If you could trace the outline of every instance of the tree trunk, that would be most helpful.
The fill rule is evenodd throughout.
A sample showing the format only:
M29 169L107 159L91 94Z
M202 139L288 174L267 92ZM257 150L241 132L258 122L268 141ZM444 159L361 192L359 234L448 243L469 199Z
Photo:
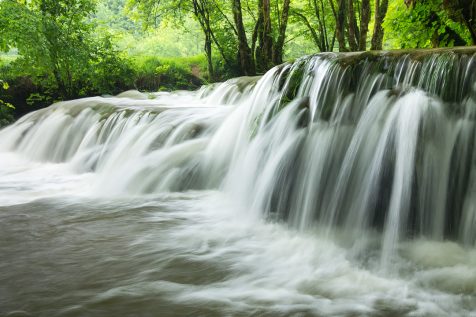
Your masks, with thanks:
M388 4L388 0L375 0L375 17L374 28L371 43L371 50L382 50L383 46L383 41L384 31L382 25L384 19L387 12Z
M215 78L214 73L212 55L212 44L211 33L207 33L205 37L205 50L207 61L208 73L209 77L209 81L214 81Z
M313 0L314 12L319 24L320 44L322 48L321 51L331 51L330 47L329 46L328 36L326 22L326 17L324 4L322 0L318 1L320 2L318 5L317 0ZM320 8L319 6L320 3Z
M338 0L337 6L337 10L335 7L333 0L330 0L331 7L333 12L336 24L336 36L339 46L339 51L343 52L348 51L347 46L346 48L345 33L345 15L346 7L345 0Z
M258 53L256 46L256 45L258 38L258 34L262 28L262 23L263 23L261 14L259 15L257 20L256 21L252 36L251 45L251 52L255 54L255 62L258 58L258 56L256 56Z
M284 46L288 21L290 5L290 0L284 0L281 16L281 24L280 24L278 37L274 46L273 55L273 62L275 65L283 63L283 56Z
M360 17L361 15L360 27L359 48L360 51L365 51L367 47L367 39L368 27L370 20L370 0L362 0L361 7L361 12Z
M353 0L348 0L348 40L349 46L351 51L356 51L358 50L358 46L357 42L358 34L356 18L353 4Z
M206 8L204 4L198 0L193 0L194 14L199 22L203 33L204 33L205 39L204 50L206 55L208 72L209 76L209 80L214 81L214 74L212 56L212 31L210 25L210 17L209 13L208 8Z
M251 76L256 74L254 62L252 56L251 50L248 45L245 28L244 28L242 11L241 4L241 0L232 0L232 6L233 14L235 25L237 31L238 43L238 61L240 66L240 70L241 74Z
M273 44L272 31L271 19L270 6L270 0L259 0L259 16L258 20L261 20L262 22L258 27L258 47L256 51L256 68L260 71L265 71L271 67L272 61Z

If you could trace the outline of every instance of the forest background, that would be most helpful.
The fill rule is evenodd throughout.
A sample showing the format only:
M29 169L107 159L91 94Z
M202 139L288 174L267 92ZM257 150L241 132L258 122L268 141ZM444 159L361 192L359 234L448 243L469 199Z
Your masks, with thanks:
M476 45L476 0L0 0L0 128L26 113L47 106L56 101L99 95L112 95L131 89L150 91L196 89L202 85L240 76L252 76L262 74L272 67L305 55L323 52L426 48Z

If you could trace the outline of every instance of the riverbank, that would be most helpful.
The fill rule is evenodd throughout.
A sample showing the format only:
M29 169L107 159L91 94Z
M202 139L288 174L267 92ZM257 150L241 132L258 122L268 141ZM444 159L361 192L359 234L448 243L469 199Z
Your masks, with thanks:
M112 74L98 73L90 74L89 78L84 79L84 86L79 89L75 89L76 93L67 98L62 97L57 87L53 86L47 75L24 73L21 62L9 56L3 59L0 56L0 77L7 85L0 90L0 100L5 104L0 106L0 127L8 124L30 112L44 108L55 102L95 96L114 95L131 89L148 92L183 90L195 90L207 83L211 82L208 76L206 62L203 56L177 58L163 58L151 56L138 56L123 60L120 67L122 71L116 75ZM15 108L6 107L7 102Z

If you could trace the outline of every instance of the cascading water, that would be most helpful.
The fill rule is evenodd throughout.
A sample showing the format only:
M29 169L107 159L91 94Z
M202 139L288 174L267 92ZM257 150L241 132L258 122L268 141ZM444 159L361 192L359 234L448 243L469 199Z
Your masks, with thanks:
M476 57L469 48L433 52L326 54L307 57L274 68L260 78L240 78L193 92L143 94L131 91L109 99L101 97L62 102L28 115L0 133L0 215L6 243L0 243L0 255L7 260L1 267L0 313L23 310L42 315L100 315L105 312L147 315L162 312L163 316L195 314L202 315L429 316L476 316ZM46 275L25 274L35 267L19 265L32 257L43 271L61 271L51 284L45 283ZM70 293L61 304L34 284L65 287ZM69 263L90 266L91 275L81 284L67 268ZM25 239L25 224L35 231L46 230L47 247ZM71 224L84 230L84 238L72 233ZM102 281L100 276L111 267L114 274ZM111 230L103 238L96 230ZM77 287L62 283L71 278ZM50 256L60 263L43 260ZM6 266L18 265L18 272ZM134 302L145 303L142 309Z

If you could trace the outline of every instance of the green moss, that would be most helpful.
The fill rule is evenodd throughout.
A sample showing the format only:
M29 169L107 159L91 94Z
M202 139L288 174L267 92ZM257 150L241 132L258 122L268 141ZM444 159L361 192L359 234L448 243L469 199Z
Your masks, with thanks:
M92 108L96 113L100 115L100 117L99 121L103 121L110 117L113 113L117 111L117 109L115 106L105 103L99 103L95 105Z
M261 123L261 121L263 117L263 113L261 113L255 118L251 126L250 133L250 139L252 139L257 135L259 127Z
M234 78L228 81L229 84L235 85L240 93L243 93L245 89L256 84L261 77L262 76L244 76L242 77Z
M295 64L288 70L283 74L282 79L285 79L283 83L280 83L281 90L281 96L278 102L270 113L270 117L266 119L269 120L273 117L285 107L293 100L296 98L298 92L303 80L304 76L305 68L306 64L306 60L303 59ZM289 72L289 75L286 73Z

